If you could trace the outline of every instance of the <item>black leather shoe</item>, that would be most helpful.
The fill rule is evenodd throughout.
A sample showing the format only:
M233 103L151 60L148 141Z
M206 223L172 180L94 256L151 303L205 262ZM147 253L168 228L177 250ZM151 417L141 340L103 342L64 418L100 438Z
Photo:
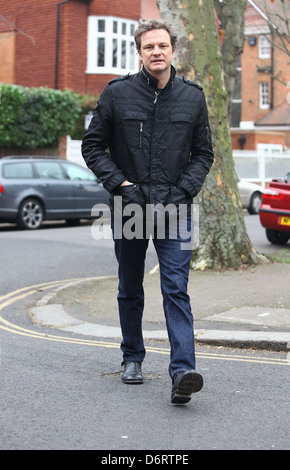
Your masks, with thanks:
M132 384L142 384L143 382L143 378L141 370L141 363L139 362L125 362L124 365L124 371L122 377L122 379L123 383Z
M194 370L186 370L188 371L183 371L175 374L173 378L173 383L171 397L171 403L176 404L184 404L191 400L191 394L197 392L201 390L203 385L203 377Z

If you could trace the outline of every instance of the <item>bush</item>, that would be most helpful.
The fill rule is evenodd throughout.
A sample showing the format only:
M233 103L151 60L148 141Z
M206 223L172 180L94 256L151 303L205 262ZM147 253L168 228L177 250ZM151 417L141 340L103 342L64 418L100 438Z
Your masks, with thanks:
M68 90L63 91L50 89L45 87L39 88L30 88L14 85L0 84L1 97L0 116L0 147L33 148L55 146L61 136L70 134L73 131L75 124L81 113L81 96Z
M85 116L88 114L93 112L97 106L97 101L99 97L98 93L95 95L87 95L80 97L81 113L78 118L75 122L75 126L70 135L71 138L74 139L78 140L82 140L85 134L86 130L84 126L85 120Z

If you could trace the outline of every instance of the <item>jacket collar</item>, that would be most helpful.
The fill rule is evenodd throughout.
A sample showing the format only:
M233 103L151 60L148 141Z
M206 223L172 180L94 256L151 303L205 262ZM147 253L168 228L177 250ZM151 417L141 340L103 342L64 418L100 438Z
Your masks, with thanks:
M144 66L143 64L141 69L140 74L142 78L148 86L152 86L153 88L158 89L158 79L157 79L150 74ZM164 91L168 89L173 83L176 73L175 69L171 64L171 71L170 78L165 88L164 87Z

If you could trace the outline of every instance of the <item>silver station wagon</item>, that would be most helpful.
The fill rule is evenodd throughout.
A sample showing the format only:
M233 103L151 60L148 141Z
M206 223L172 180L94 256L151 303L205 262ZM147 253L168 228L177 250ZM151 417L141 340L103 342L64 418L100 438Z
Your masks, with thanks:
M89 169L63 159L34 157L18 157L14 156L0 158L0 222L8 222L15 223L22 229L36 229L40 228L44 220L65 220L72 224L77 222L81 219L88 219L92 217L92 209L95 204L109 204L109 194L103 187L101 183Z

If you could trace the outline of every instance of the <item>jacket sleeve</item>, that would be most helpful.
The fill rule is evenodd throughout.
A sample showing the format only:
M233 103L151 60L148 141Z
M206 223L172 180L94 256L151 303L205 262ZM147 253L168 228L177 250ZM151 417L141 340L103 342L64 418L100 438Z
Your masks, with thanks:
M210 126L209 125L207 108L204 94L202 91L201 107L198 120L193 132L191 147L191 157L188 166L180 176L177 184L188 192L191 197L195 197L200 191L204 183L205 178L213 163L214 157L212 146Z
M98 105L94 112L94 114L88 129L82 142L82 154L87 166L101 181L104 187L107 191L111 192L125 180L126 180L125 176L112 159L109 152L109 148L112 137L113 112L111 92L108 84L98 100Z

